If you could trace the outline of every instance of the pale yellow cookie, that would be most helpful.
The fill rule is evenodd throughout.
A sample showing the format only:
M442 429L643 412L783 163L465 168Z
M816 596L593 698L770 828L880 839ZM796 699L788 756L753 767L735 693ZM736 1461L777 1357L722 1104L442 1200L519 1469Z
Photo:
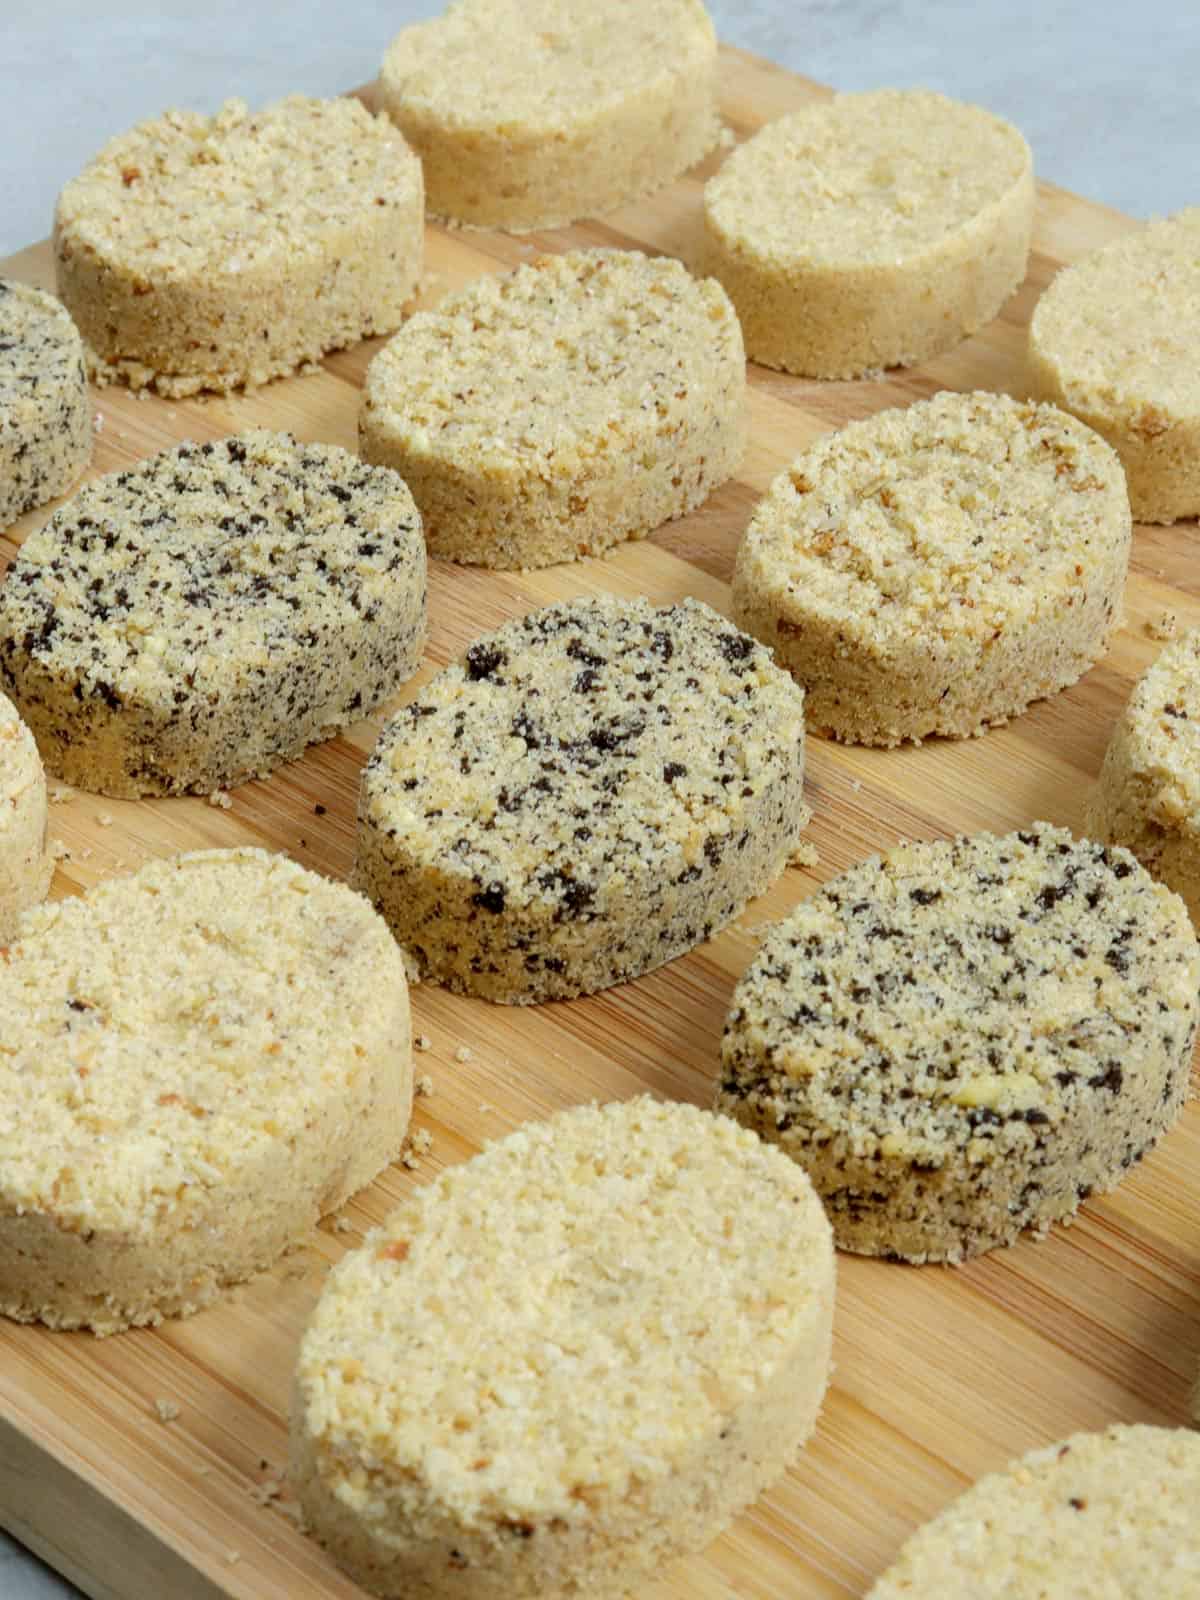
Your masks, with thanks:
M1086 826L1089 835L1105 842L1127 846L1152 875L1184 898L1194 922L1200 922L1200 629L1193 629L1163 650L1157 660L1137 682L1114 731L1087 811Z
M658 189L703 157L715 145L719 130L716 108L717 39L701 0L459 0L440 17L402 30L386 53L380 75L381 102L422 159L430 211L456 221L517 231L554 226L603 213Z
M81 338L69 315L54 297L26 284L0 277L0 530L8 526L21 514L66 491L89 463L93 442L93 426Z
M694 279L679 262L620 251L577 251L538 258L507 275L485 277L410 320L368 368L359 426L362 456L400 471L421 509L429 552L441 558L500 568L532 568L602 553L618 542L639 537L698 506L739 467L746 437L745 357L736 316L718 283Z
M864 862L830 881L767 934L734 994L725 1032L716 1106L773 1140L805 1167L825 1202L840 1248L913 1261L959 1261L1071 1216L1090 1193L1110 1190L1173 1123L1184 1105L1198 1014L1200 950L1181 900L1149 877L1129 854L1036 823L1018 833L915 844Z
M889 746L934 735L957 737L979 734L1073 683L1103 654L1119 622L1131 540L1130 514L1120 463L1103 439L1057 409L988 393L945 393L903 409L883 411L818 440L775 480L755 511L738 552L733 582L733 613L805 687L808 724L847 742Z
M665 1561L706 1544L787 1467L812 1430L828 1378L835 1267L828 1225L804 1173L737 1125L689 1106L641 1100L580 1108L526 1126L416 1192L331 1273L301 1345L292 1415L291 1475L308 1525L355 1581L379 1596L503 1600L556 1596L612 1600L657 1574Z
M993 318L1025 276L1034 208L1033 158L1019 131L991 113L924 90L884 90L838 96L771 122L732 154L705 189L702 267L723 282L738 312L750 358L765 365L812 377L847 379L883 367L912 365L953 347Z
M196 853L151 863L129 878L110 879L86 895L29 911L0 968L0 1310L19 1320L104 1333L192 1312L211 1300L219 1288L268 1266L399 1153L412 1103L410 1019L402 957L383 923L354 891L256 849Z
M232 99L212 118L176 109L111 140L59 197L54 232L58 292L81 329L98 382L118 380L173 396L259 384L294 372L329 351L396 328L421 275L423 247L423 190L420 163L385 116L373 117L354 99L319 100L295 95L256 113Z
M1196 331L1200 323L1200 208L1191 208L1105 246L1060 272L1035 307L1029 334L1030 379L1034 392L1081 417L1116 449L1125 468L1134 518L1142 522L1168 523L1200 514L1200 375L1196 354Z
M44 897L53 872L53 862L46 852L47 798L44 774L34 739L9 700L0 693L0 947L15 937L21 913Z

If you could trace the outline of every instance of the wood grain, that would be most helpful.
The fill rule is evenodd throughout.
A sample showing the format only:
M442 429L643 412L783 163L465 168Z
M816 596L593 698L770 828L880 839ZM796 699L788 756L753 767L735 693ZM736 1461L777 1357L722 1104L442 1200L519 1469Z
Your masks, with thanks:
M1200 622L1200 535L1194 523L1137 532L1125 627L1109 657L1074 688L983 739L882 752L809 742L809 796L820 866L790 872L721 937L666 969L591 999L533 1009L494 1008L423 986L413 994L417 1029L433 1042L418 1064L436 1083L415 1114L434 1144L415 1172L394 1167L345 1209L349 1233L326 1221L301 1253L196 1318L107 1340L0 1325L0 1521L102 1600L348 1600L359 1593L285 1515L288 1497L270 1493L285 1458L287 1390L298 1335L329 1264L408 1189L526 1119L588 1098L622 1098L641 1090L708 1104L729 992L754 948L754 927L781 914L827 876L901 839L1013 827L1036 817L1078 828L1085 794L1131 681L1157 651L1144 626L1170 608L1183 625ZM814 1441L790 1475L701 1556L678 1564L644 1595L662 1600L843 1600L862 1595L910 1530L976 1477L1031 1446L1115 1419L1181 1424L1200 1345L1200 1112L1194 1110L1114 1196L1086 1206L1077 1224L958 1269L912 1269L846 1257L840 1260L834 1382ZM1025 329L1034 300L1060 264L1134 226L1127 219L1043 185L1028 281L992 326L953 353L877 382L815 384L752 368L752 440L741 472L696 513L605 559L533 574L495 574L434 564L427 676L485 628L555 597L608 591L668 601L691 593L723 608L736 545L757 495L807 441L845 421L949 387L1021 391ZM248 841L287 852L307 866L340 877L351 867L357 773L383 719L377 715L270 778L236 790L230 811L192 799L120 803L77 794L52 809L52 833L67 849L54 889L66 894L166 851ZM262 422L310 439L354 444L358 391L373 343L328 358L321 372L245 396L174 403L103 390L95 471L114 470L183 438L203 439ZM476 275L583 242L686 253L709 163L661 195L598 222L529 238L429 229L429 300ZM827 92L741 52L723 52L723 112L738 135ZM50 251L39 244L2 265L7 274L50 285ZM0 544L5 559L46 514L27 516ZM177 1421L159 1421L156 1398L179 1405Z

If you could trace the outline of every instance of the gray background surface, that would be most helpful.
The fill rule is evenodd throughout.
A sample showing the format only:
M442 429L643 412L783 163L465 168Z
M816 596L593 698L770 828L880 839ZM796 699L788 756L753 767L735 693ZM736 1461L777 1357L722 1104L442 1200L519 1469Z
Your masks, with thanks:
M1200 203L1197 85L1200 81L1200 0L977 0L761 0L748 4L708 2L722 38L841 89L924 85L988 107L1014 121L1032 143L1038 174L1091 199L1142 218ZM439 12L439 0L216 0L182 5L139 0L0 0L0 254L10 253L48 233L56 192L110 135L171 105L209 111L228 94L259 104L290 91L329 94L372 79L384 46L401 25ZM59 1600L77 1593L0 1533L0 1600Z

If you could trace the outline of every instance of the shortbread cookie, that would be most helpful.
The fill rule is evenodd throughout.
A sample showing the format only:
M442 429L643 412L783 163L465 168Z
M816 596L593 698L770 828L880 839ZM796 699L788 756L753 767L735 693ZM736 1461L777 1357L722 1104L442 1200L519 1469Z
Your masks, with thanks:
M496 568L539 567L604 551L695 508L739 466L745 442L745 363L738 322L720 285L693 279L679 263L631 252L583 251L536 259L505 276L480 279L430 312L417 313L369 365L359 422L363 457L401 471L421 509L430 554Z
M705 189L703 266L723 283L737 309L750 359L771 367L817 378L849 378L880 368L910 365L948 350L990 321L1025 278L1035 199L1031 152L1021 134L1008 123L981 109L923 90L886 90L838 96L775 120L732 154Z
M1031 1452L1001 1472L985 1477L909 1539L896 1562L871 1590L867 1600L1098 1600L1180 1600L1197 1592L1200 1544L1195 1511L1200 1491L1200 1437L1185 1429L1115 1425L1098 1434L1078 1433L1064 1442Z
M367 467L337 446L300 445L288 435L256 430L217 442L182 446L90 484L25 542L0 591L0 679L30 724L50 771L80 788L120 797L216 790L262 774L367 713L416 670L425 638L425 557L418 514L404 483L391 471Z
M618 1597L676 1555L701 1548L783 1471L812 1431L829 1372L834 1263L828 1224L804 1174L745 1131L694 1107L641 1100L578 1108L525 1127L416 1192L332 1272L301 1344L292 1420L291 1474L309 1527L357 1582L382 1597Z
M69 315L53 297L24 283L0 278L0 530L22 514L66 491L87 466L92 454L93 430L82 340Z
M1058 410L997 395L944 393L905 409L881 412L818 441L777 478L755 512L737 556L733 587L734 614L806 688L809 724L847 742L889 746L935 734L956 737L978 734L1075 682L1104 652L1118 624L1130 549L1131 519L1120 464L1111 449L1086 427Z
M148 864L135 875L27 913L0 973L0 1313L103 1334L195 1311L225 1285L267 1266L399 1153L411 1103L410 1020L402 958L386 928L359 896L280 857L248 849L197 853Z
M0 947L14 939L21 912L45 897L54 866L46 852L47 798L43 770L34 739L7 698L0 693Z
M717 141L716 89L717 39L701 0L481 0L456 0L442 17L404 29L385 55L380 78L381 101L422 159L430 211L452 220L519 231L558 225L611 210L667 184L708 152Z
M806 1168L823 1198L841 1248L913 1261L958 1261L1070 1216L1091 1192L1109 1190L1174 1121L1184 1102L1197 1017L1200 951L1181 900L1149 877L1130 855L1039 824L1021 833L915 844L867 861L834 879L769 933L735 993L726 1026L717 1106L774 1140Z
M1134 517L1143 522L1166 523L1200 514L1200 378L1196 360L1195 331L1200 319L1200 208L1191 208L1101 248L1061 272L1039 300L1031 321L1029 351L1032 390L1080 417L1116 448L1125 469Z
M529 614L482 638L427 686L385 729L364 773L360 798L357 882L371 896L422 973L454 989L509 1003L568 997L628 980L682 954L720 929L782 871L808 819L803 803L803 695L762 649L703 604L690 600L658 610L645 601L606 598L562 603Z
M1129 848L1151 874L1183 897L1194 922L1200 922L1200 629L1193 629L1162 651L1155 663L1138 681L1113 734L1087 813L1086 829L1090 837Z
M373 117L354 99L316 100L294 95L256 114L232 99L213 117L173 110L112 140L59 196L54 237L58 291L83 333L98 381L120 380L173 396L254 385L291 373L330 350L395 329L420 277L423 251L423 190L420 163L385 116Z

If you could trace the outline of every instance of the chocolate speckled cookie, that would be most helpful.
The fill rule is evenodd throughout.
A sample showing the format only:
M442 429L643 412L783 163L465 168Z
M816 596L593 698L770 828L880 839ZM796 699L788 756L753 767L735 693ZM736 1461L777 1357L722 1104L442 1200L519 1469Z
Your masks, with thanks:
M657 610L646 601L604 599L567 602L530 613L478 641L392 719L365 770L360 800L357 876L423 973L448 986L498 1001L527 1002L580 994L635 977L708 939L782 871L808 818L802 804L803 695L763 649L708 607L692 600Z
M1090 1193L1110 1189L1173 1122L1183 1106L1197 1021L1200 951L1181 900L1151 879L1132 857L1039 823L1018 833L915 844L866 861L832 880L769 933L735 992L726 1027L716 1105L778 1143L805 1167L823 1197L841 1248L914 1261L957 1261L1069 1216Z
M371 710L416 670L425 638L425 556L418 513L402 480L388 469L370 468L338 447L298 444L287 435L256 431L210 444L182 446L88 485L23 546L0 591L0 679L34 733L49 770L81 788L119 797L215 790L264 772Z
M26 284L0 278L0 529L8 526L21 514L66 491L88 464L92 454L93 430L82 340L69 315L55 298Z

